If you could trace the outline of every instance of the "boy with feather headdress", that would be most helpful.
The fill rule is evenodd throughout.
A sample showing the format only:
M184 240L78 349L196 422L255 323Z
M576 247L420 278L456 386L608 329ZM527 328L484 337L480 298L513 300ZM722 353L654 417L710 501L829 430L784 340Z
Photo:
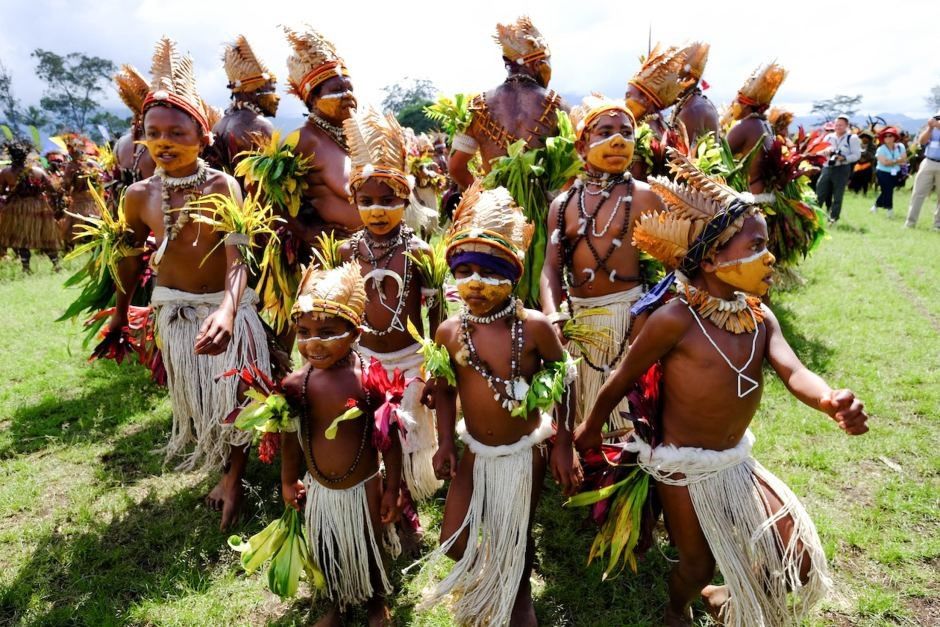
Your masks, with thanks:
M214 380L224 371L253 365L267 373L270 367L266 335L256 310L257 294L245 287L248 272L241 252L252 245L246 234L218 232L208 200L242 204L237 182L229 175L210 168L198 155L211 143L211 121L213 114L197 93L192 60L179 54L173 41L163 37L157 44L153 59L151 87L142 104L144 143L156 165L155 175L129 186L125 198L125 212L135 248L141 248L151 230L158 245L149 262L157 278L152 299L173 408L173 428L166 450L167 460L186 454L178 469L210 468L222 470L224 475L206 498L210 506L222 512L221 527L225 528L237 518L242 498L242 479L251 435L236 431L231 424L222 424L237 404L237 383L234 379ZM115 338L126 332L128 308L143 266L139 256L127 256L119 262L119 289L116 308L109 325L108 338Z
M118 94L132 115L131 128L117 140L113 149L116 161L117 172L113 179L119 183L110 189L116 202L130 185L153 175L156 166L145 146L138 143L143 137L143 104L150 89L149 81L133 66L125 63L113 78Z
M760 404L763 362L770 364L796 398L830 416L848 435L867 432L865 408L850 390L834 390L802 364L785 339L773 313L759 299L769 289L774 260L768 249L767 224L757 207L720 182L705 176L673 150L671 168L677 182L653 176L651 186L662 198L667 211L642 215L634 235L635 244L674 270L633 309L636 316L657 305L673 282L677 284L677 297L655 310L647 319L623 362L601 389L591 413L575 434L578 450L597 449L601 443L601 429L610 412L650 368L661 363L661 428L649 442L635 433L622 447L637 455L636 463L656 481L668 529L680 557L670 577L666 625L692 625L690 603L701 595L709 611L726 624L737 626L796 624L829 589L825 555L813 523L793 492L750 456L754 438L748 428ZM710 586L716 564L724 578L724 586Z

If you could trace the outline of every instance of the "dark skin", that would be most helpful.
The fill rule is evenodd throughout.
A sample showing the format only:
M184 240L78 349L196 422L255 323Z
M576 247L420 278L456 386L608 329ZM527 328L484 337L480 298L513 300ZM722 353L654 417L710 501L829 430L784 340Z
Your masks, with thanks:
M313 213L305 214L302 206L300 216L296 219L288 219L288 227L305 242L314 245L317 236L324 232L337 231L337 237L346 237L363 226L356 207L350 200L347 189L349 177L349 161L347 152L334 141L330 135L309 121L299 129L300 137L295 153L304 156L313 156L312 167L306 178L308 186L304 193L305 203L313 208ZM348 77L335 76L318 85L311 93L307 103L308 108L331 124L342 126L342 122L350 116L356 105L355 97L351 94L353 87ZM343 98L337 115L331 116L320 110L322 96L350 92Z
M212 129L216 137L215 144L220 168L233 172L240 159L236 156L243 151L247 151L267 142L274 132L274 125L266 116L274 116L277 109L277 95L269 93L275 89L275 85L271 80L258 89L250 92L232 92L232 100L236 102L249 102L261 108L265 115L261 115L250 109L242 109L230 108Z
M683 447L698 447L715 450L731 449L739 443L759 407L762 390L762 364L766 360L797 399L829 416L849 435L859 435L869 430L863 404L849 389L834 390L801 363L781 331L779 323L770 309L764 308L765 319L760 323L755 355L745 374L761 383L757 390L743 398L737 398L737 376L708 342L684 303L676 298L652 313L627 355L603 387L587 420L576 431L575 440L579 451L600 447L602 426L609 413L653 363L660 361L663 367L662 396L663 443ZM690 603L701 595L710 611L717 611L728 598L727 588L709 585L714 574L715 563L696 516L686 487L657 485L671 537L679 553L679 561L669 577L669 600L665 620L666 625L691 625ZM747 218L743 227L711 260L703 261L691 284L719 298L731 299L736 289L715 277L715 263L746 257L767 247L766 223L761 215ZM702 319L709 334L733 364L745 364L750 354L753 334L731 334ZM792 518L786 515L777 524L783 543L787 543L793 528ZM782 507L779 496L763 485L771 514ZM811 565L804 554L802 573L805 578Z
M508 75L524 74L536 79L536 84L526 81L506 82L487 92L485 96L490 115L515 137L524 138L528 136L543 110L550 74L550 65L546 74L547 59L521 66L504 57ZM491 140L480 129L478 121L473 121L465 133L478 142L484 174L491 170L490 164L493 159L506 155L507 147ZM472 184L474 178L467 167L474 154L454 150L450 157L446 170L462 190ZM558 134L554 115L550 115L541 133L534 136L527 147L531 149L543 147L545 138ZM567 112L567 107L562 103L561 108Z
M370 279L366 283L367 300L366 315L371 325L378 330L388 329L395 314L388 309L397 307L400 291L397 283L390 279L383 280L381 285L385 304L381 300L374 281ZM355 192L356 206L401 206L406 200L397 196L394 190L380 179L370 177ZM425 287L420 273L414 266L414 262L410 261L411 275L408 299L403 308L402 322L409 319L423 336L424 325L421 313L421 288ZM414 344L414 339L407 330L393 332L380 336L366 332L362 334L361 344L371 350L384 353L397 351ZM395 241L399 236L401 223L394 224L395 218L386 212L372 212L366 225L372 239L377 242ZM384 267L404 278L405 264L405 249L398 247L386 264L380 261L379 268ZM429 245L414 235L408 245L408 252L413 255L429 255L431 250ZM358 253L363 277L373 270L365 241L359 243ZM435 334L443 313L441 303L437 303L429 312L431 336ZM352 244L346 241L339 250L344 262L352 260ZM378 256L384 252L377 249L373 253Z
M475 456L469 449L465 449L458 465L454 438L458 395L468 431L478 442L492 446L514 443L537 428L538 418L535 412L525 420L514 417L496 400L485 379L471 367L458 365L454 357L461 348L461 326L459 317L455 316L441 323L434 340L448 349L456 372L457 388L451 388L442 380L435 381L433 405L436 409L439 447L432 462L438 478L452 480L447 495L441 530L441 543L453 536L466 516L473 490L472 476ZM549 361L559 361L563 355L563 350L547 318L538 311L528 310L523 327L524 342L521 357L521 373L528 380ZM581 467L572 449L569 406L571 400L567 391L556 411L557 434L549 462L552 474L567 496L576 492L582 480ZM471 334L481 360L488 364L495 375L506 378L510 375L510 319L504 318L487 325L471 324ZM511 624L535 624L529 581L534 548L530 522L526 566L514 608ZM538 503L547 463L542 455L533 454L532 513ZM507 302L491 303L478 292L465 301L473 314L484 315L502 309ZM485 278L499 276L477 264L460 264L453 269L455 278L467 277L476 272ZM454 560L460 560L466 547L468 531L464 532L448 554Z
M647 95L632 84L628 84L625 94L625 100L634 117L638 124L645 123L649 126L655 141L662 142L665 135L669 129L664 119L659 113L659 109ZM649 171L646 163L640 159L635 160L631 167L631 172L635 179L646 182L648 175L659 173L664 166L665 153L654 155L654 171Z
M688 137L689 145L694 146L699 138L711 132L715 138L721 138L720 117L714 104L698 90L694 90L692 94L685 99L674 118L682 124Z
M298 349L307 365L284 379L285 393L296 409L302 411L303 383L309 371L306 400L309 413L301 418L306 421L304 432L310 435L311 453L322 476L336 479L344 475L354 463L372 414L366 413L358 418L340 423L334 440L327 440L325 432L335 418L345 412L348 399L365 402L366 394L362 385L362 372L358 358L350 351L359 334L349 321L336 317L316 317L311 314L303 314L296 319ZM399 500L402 471L402 451L398 437L392 437L390 450L380 454L368 436L365 448L358 464L345 480L334 483L324 481L314 468L307 468L303 451L296 433L283 433L282 437L281 468L282 496L287 505L301 511L306 495L301 477L307 471L323 486L330 489L347 489L364 481L373 530L378 534L384 525L396 522L400 517ZM390 625L390 614L384 597L376 595L366 603L370 625ZM333 606L316 625L341 625L344 617L337 606ZM374 589L382 588L377 564L370 564ZM386 479L384 486L378 471L380 455L385 465ZM304 341L311 338L332 338L325 341ZM383 546L377 537L377 546Z
M231 339L236 311L246 284L247 269L236 246L217 246L223 236L207 226L189 222L167 246L156 281L157 285L199 294L224 291L223 303L205 319L192 350L198 355L215 355L224 353ZM174 166L166 172L171 177L189 176L197 171L196 161L178 164L178 151L172 144L205 147L207 141L193 119L179 109L157 106L147 111L143 120L146 140L168 142L156 158L156 162ZM152 230L158 247L166 236L162 207L162 181L158 176L132 184L127 190L125 198L126 219L133 232L134 247L141 247ZM226 473L206 498L209 506L222 512L221 526L224 530L237 518L242 498L241 480L247 458L247 449L232 447ZM109 325L109 333L118 333L127 323L127 311L143 267L140 256L123 258L119 263L119 278L124 291L118 291L116 308ZM241 197L236 180L222 172L210 170L207 180L199 191L203 195L217 193L231 196L240 202ZM185 200L183 192L174 191L170 195L171 208L183 207Z
M596 249L602 254L607 251L628 220L632 225L642 213L663 211L662 201L644 182L634 181L632 194L633 198L629 215L623 211L623 205L618 206L620 217L614 220L605 236L595 238L589 233ZM587 162L588 145L619 134L632 139L634 130L629 117L623 112L615 116L603 115L575 145L588 173L599 175L603 173L598 167ZM561 243L556 244L548 239L541 279L543 312L547 315L557 312L563 300L562 271L560 256ZM616 249L607 261L607 266L621 276L639 276L639 253L631 242L632 228L622 239L623 245ZM599 271L592 281L571 289L571 294L578 297L595 297L626 291L636 286L639 282L611 281L609 275ZM614 210L614 200L626 194L627 182L616 184L611 191L610 197L600 208L600 213L596 214L603 198L599 195L585 194L585 210L588 215L597 215L598 230L606 224ZM575 249L573 256L573 273L579 281L584 278L583 269L595 270L596 262L586 241L582 240ZM568 241L575 241L578 237L579 220L577 196L567 203L565 217L566 230L564 234ZM559 212L563 210L565 197L560 195L550 206L548 218L548 229L551 233L557 228ZM610 168L625 167L630 164L620 164L611 156ZM560 337L562 323L554 325Z
M139 173L138 181L152 177L156 167L154 161L145 147L134 143L141 138L135 129L141 121L135 119L135 123L130 130L119 138L114 147L114 152L119 168L129 170L134 169L136 159L136 166ZM138 151L141 155L137 158Z
M749 192L756 194L766 191L766 184L761 176L767 156L767 151L771 148L775 135L768 121L761 115L757 117L749 117L758 112L755 108L735 102L738 122L728 133L727 140L732 151L737 158L748 154L758 143L762 143L762 150L758 150L750 164L749 171Z

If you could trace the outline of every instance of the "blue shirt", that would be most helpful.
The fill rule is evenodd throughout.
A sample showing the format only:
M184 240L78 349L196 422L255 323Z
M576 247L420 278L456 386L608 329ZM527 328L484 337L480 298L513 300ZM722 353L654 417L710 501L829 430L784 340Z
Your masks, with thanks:
M876 159L885 158L892 161L898 160L905 153L905 149L904 145L900 143L896 143L893 150L889 149L887 145L883 144L876 150ZM900 171L900 165L897 164L888 166L882 164L879 159L875 169L895 175Z
M927 158L937 161L940 161L940 129L935 129L931 130L925 149L924 154Z

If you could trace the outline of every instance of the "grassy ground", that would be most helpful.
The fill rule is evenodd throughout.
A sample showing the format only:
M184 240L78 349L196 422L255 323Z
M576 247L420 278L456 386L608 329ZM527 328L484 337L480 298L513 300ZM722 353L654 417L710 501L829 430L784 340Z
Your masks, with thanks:
M151 385L141 368L85 362L76 327L53 322L70 299L45 258L34 260L35 275L23 279L14 260L0 261L0 545L0 624L303 624L318 613L306 597L283 604L266 592L261 577L244 578L202 498L216 477L171 472L156 451L168 433L171 412L165 393ZM860 438L845 438L827 418L799 405L771 375L762 412L755 424L758 457L801 495L817 523L831 563L837 591L819 610L812 624L940 624L938 495L940 491L940 297L935 285L940 272L940 235L926 229L902 230L901 221L867 213L872 199L849 198L842 224L801 269L807 283L800 291L775 296L774 307L799 355L834 385L852 387L866 402L872 416L872 432ZM665 602L664 583L673 551L663 543L641 566L639 573L601 583L597 567L583 567L592 533L582 526L582 512L562 510L556 490L548 489L538 513L537 611L543 625L655 625ZM237 531L250 535L281 513L274 469L252 462L247 476L253 487L246 504L247 517ZM445 610L416 614L414 607L424 580L397 575L396 621L401 625L449 625ZM421 511L433 542L444 493ZM907 193L897 193L898 207L907 207Z

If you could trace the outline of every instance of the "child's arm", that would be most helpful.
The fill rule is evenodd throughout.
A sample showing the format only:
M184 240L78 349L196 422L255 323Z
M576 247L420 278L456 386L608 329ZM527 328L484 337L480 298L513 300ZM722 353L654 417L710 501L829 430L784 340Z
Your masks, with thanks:
M842 429L851 435L859 435L868 431L867 421L868 417L864 411L864 404L848 389L833 390L822 378L805 367L799 359L785 338L776 318L769 308L764 307L765 316L764 321L767 332L767 359L790 392L803 403L832 417Z
M573 385L566 387L560 403L555 406L555 416L556 432L555 443L551 451L550 466L552 474L566 496L570 496L577 492L583 479L583 472L573 446L574 413L571 407ZM565 353L551 324L544 316L531 315L534 333L537 347L543 362L557 362L565 359Z
M438 377L434 382L433 392L434 396L433 406L436 412L436 418L438 438L438 449L431 460L436 476L440 479L451 479L456 476L456 453L454 437L455 432L457 392L456 388L449 385L445 379ZM439 327L435 337L436 342L450 348L446 339L449 334L448 329L453 326L448 320Z
M588 418L575 430L575 442L579 451L599 448L602 441L601 431L609 416L639 378L656 362L672 350L686 332L689 322L688 317L681 308L667 304L649 316L641 331L623 359L602 387Z
M124 326L128 324L127 315L128 309L138 283L138 279L144 267L140 254L121 258L118 263L118 280L120 284L116 292L116 305L110 321L108 333L120 333ZM129 227L133 232L132 238L134 248L142 248L150 231L149 226L141 219L141 212L147 196L146 191L133 184L125 193L125 218Z
M285 504L299 511L305 496L305 489L300 479L303 469L303 454L297 432L281 432L281 470L282 496ZM288 376L284 382L285 393L291 402L300 403L299 396L301 392L299 382L303 369Z
M567 194L562 194L551 203L547 219L547 229L550 236L546 244L545 256L540 279L542 310L548 317L557 313L563 298L562 269L559 253L561 245L560 241L555 242L555 230L557 226L559 212L565 209L560 205L567 198ZM563 321L554 322L556 336L562 341L564 341L562 333Z
M392 434L390 447L382 455L386 471L386 484L381 500L380 509L381 523L388 524L396 522L400 516L399 498L401 489L402 469L402 452L400 439L396 434Z

